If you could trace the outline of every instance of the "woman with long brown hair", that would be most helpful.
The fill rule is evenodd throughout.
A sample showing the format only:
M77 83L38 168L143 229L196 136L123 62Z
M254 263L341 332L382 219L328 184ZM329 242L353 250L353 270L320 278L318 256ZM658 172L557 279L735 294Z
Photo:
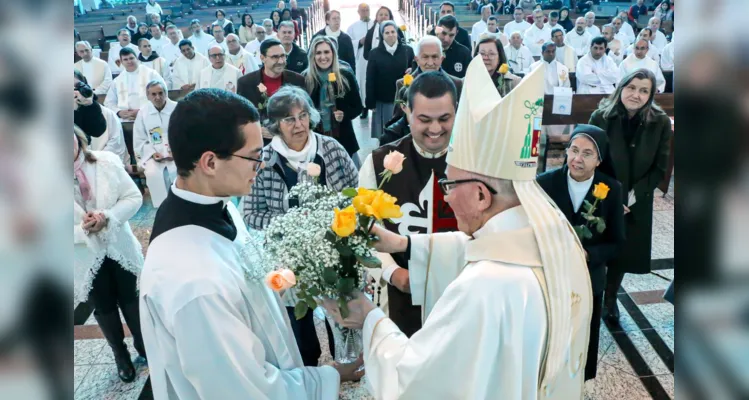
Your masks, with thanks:
M480 56L496 87L501 96L505 96L520 82L521 78L509 72L508 60L502 44L500 40L493 37L485 37L480 39L474 51L474 58ZM508 67L506 71L501 67L504 65Z
M624 77L612 94L601 102L599 108L591 115L590 124L600 127L607 132L609 138L611 159L616 176L622 185L626 232L627 238L618 256L609 265L604 301L604 315L611 323L618 323L619 315L616 295L625 273L645 274L650 272L653 208L653 192L665 175L669 154L669 143L673 133L670 118L655 102L656 76L649 70L639 69Z

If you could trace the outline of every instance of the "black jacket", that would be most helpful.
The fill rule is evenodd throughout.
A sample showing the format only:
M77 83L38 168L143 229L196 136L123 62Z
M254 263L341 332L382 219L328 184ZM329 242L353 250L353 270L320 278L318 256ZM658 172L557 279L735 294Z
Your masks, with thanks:
M93 103L89 106L79 106L77 110L74 111L74 123L86 134L91 137L99 137L105 132L107 127L105 118L102 112L100 103L98 103L96 93L93 96Z
M364 59L369 60L369 53L375 49L372 46L375 28L377 28L376 22L368 31L365 37L364 47L363 54ZM397 30L398 38L398 42L405 44L405 38L402 31L399 29Z
M342 98L335 98L336 109L344 113L343 119L339 124L331 114L331 121L334 131L337 131L337 136L333 136L346 150L350 156L354 154L359 150L359 146L353 126L352 120L360 115L362 110L361 98L357 82L353 72L345 68L340 68L340 72L348 82L349 89ZM321 109L320 98L320 88L316 87L311 93L309 93L316 109ZM320 123L315 131L322 134L322 123ZM334 85L334 91L337 96L337 91ZM305 71L305 78L307 72Z
M472 58L470 48L463 45L456 41L444 52L445 58L442 63L442 69L448 74L458 78L462 78L465 76L467 68Z
M467 30L459 26L456 34L455 41L461 44L470 50L472 47L472 43L470 35ZM432 30L428 32L429 35L436 36L436 35L433 27Z
M409 67L414 55L412 47L399 43L395 53L392 55L385 49L383 41L380 45L370 53L367 67L366 90L366 109L375 109L376 102L393 103L395 97L396 81L404 76L405 72Z
M380 143L384 145L389 144L398 140L406 136L410 135L410 126L405 116L389 121L393 123L391 123L384 129L384 133L380 139Z
M262 82L263 66L261 68L239 78L237 82L237 94L246 98L257 107L265 100L257 87ZM286 70L282 74L283 85L293 85L305 89L304 79L301 75L294 72ZM261 125L267 117L267 110L264 106L262 109L258 108L260 115Z
M308 67L308 57L306 51L300 48L296 43L292 43L292 49L286 60L287 64L286 69L300 74Z
M355 72L356 59L355 52L352 41L351 37L344 32L340 30L340 34L337 39L338 47L338 58L348 63L352 70ZM325 27L313 35L312 40L313 40L318 36L325 36Z
M590 229L594 237L581 240L584 249L588 254L588 266L594 295L602 293L605 287L606 273L605 266L617 256L625 241L625 229L622 199L622 191L621 184L616 180L599 171L595 171L592 185L585 199L592 204L596 201L592 194L595 185L602 182L611 189L607 197L597 205L594 215L603 218L607 227L600 235L595 228ZM554 201L567 218L571 225L576 226L584 224L585 220L581 215L584 211L583 205L575 214L571 200L567 182L568 168L564 167L545 172L537 177L537 182Z

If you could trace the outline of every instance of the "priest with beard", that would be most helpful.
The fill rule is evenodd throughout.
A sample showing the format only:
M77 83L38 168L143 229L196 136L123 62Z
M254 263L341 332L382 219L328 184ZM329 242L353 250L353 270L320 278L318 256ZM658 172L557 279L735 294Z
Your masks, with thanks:
M456 89L451 77L440 71L420 73L409 88L407 104L410 121L411 134L399 140L376 149L366 159L359 175L360 186L370 188L380 187L385 159L392 152L398 152L405 156L402 170L380 188L397 198L404 216L385 223L387 229L403 235L457 230L457 223L449 206L445 203L437 182L445 177L446 158L455 116L457 101ZM387 282L387 293L388 314L403 333L410 337L422 327L422 308L413 305L409 285L408 259L402 254L379 254L382 264L381 271L373 270L369 272L377 282ZM385 304L384 297L380 303Z
M231 197L249 195L258 172L263 166L263 144L257 109L246 99L223 90L203 89L191 93L177 104L169 124L169 141L178 176L156 214L148 253L140 279L140 320L147 352L154 399L338 399L340 382L362 378L362 373L353 372L362 363L316 367L304 367L281 297L264 283L266 275L272 269L251 256L253 241Z

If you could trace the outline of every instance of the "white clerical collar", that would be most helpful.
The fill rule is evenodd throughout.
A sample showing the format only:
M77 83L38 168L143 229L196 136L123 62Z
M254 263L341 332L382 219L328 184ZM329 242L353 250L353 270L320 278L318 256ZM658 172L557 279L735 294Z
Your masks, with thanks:
M448 149L447 147L443 150L437 153L432 153L425 150L419 147L415 140L411 140L418 154L424 158L431 159L439 158L443 156L447 153Z
M329 26L326 26L325 29L326 36L331 36L337 38L340 36L341 30L335 31L335 32L331 30Z
M501 212L490 218L480 229L473 233L473 238L477 239L483 235L508 231L518 230L529 226L530 224L528 216L522 205L519 205Z
M187 201L198 204L204 205L208 205L215 204L221 202L224 207L231 199L230 197L219 197L207 196L186 190L178 188L175 181L171 187L172 192L177 196Z
M584 181L578 181L571 177L570 171L568 169L567 174L567 176L568 184L573 187L582 188L586 187L586 193L592 184L595 175L594 174L588 179Z

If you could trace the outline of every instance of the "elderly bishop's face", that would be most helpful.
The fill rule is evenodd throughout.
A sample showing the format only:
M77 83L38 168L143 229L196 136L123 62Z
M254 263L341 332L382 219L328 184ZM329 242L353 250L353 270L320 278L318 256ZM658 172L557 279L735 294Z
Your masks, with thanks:
M444 199L450 206L455 214L459 230L464 233L470 236L481 228L482 220L482 209L480 206L479 198L488 192L486 188L478 188L483 183L475 182L468 182L458 184L450 185ZM446 173L447 180L452 181L456 181L475 178L472 174L458 168L448 165Z

